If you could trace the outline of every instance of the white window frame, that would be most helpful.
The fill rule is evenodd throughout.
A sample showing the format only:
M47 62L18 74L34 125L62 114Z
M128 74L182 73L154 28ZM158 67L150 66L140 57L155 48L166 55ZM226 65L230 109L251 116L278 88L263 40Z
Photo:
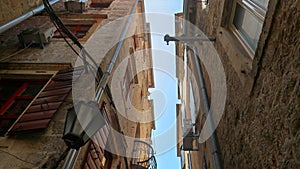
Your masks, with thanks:
M247 52L251 57L253 59L255 52L256 49L253 49L243 36L237 29L234 24L235 11L238 3L239 5L250 13L263 25L267 9L265 9L256 4L251 0L235 0L233 1L232 12L231 14L229 28L240 42Z

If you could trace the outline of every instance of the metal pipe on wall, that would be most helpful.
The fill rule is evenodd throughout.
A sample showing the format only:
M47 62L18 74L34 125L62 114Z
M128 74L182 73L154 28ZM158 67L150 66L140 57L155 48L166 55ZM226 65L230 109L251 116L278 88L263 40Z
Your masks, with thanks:
M68 160L66 160L63 167L65 169L72 169L79 153L79 150L74 149L70 149L70 150L67 155L66 159L70 159Z
M114 67L114 65L117 59L125 38L133 16L132 16L136 10L138 3L139 0L136 0L133 6L128 19L126 23L125 27L121 35L120 40L117 45L117 47L114 53L107 69L104 73L101 79L98 87L97 90L94 100L98 102L99 101L108 82L109 77Z
M25 20L36 14L40 12L44 9L44 5L40 5L40 6L20 16L19 17L12 20L0 26L0 34L13 27ZM52 0L49 2L52 6L55 2L56 3L60 0Z
M139 0L136 0L132 8L128 19L121 35L120 40L117 45L117 47L114 53L107 69L102 76L98 86L97 89L94 99L94 101L99 102L103 93L105 88L106 88L110 74L112 71L114 67L114 65L118 57L124 41L124 37L125 38L127 33L133 16L132 16L136 10L138 3ZM69 151L69 152L64 165L64 169L72 169L74 166L78 153L79 150L75 150Z
M188 13L189 0L184 0L183 5L183 26L184 24L183 29L183 35L186 35L187 33L187 25L186 27L187 23Z
M187 46L191 46L191 48L193 51L194 56L193 60L194 59L196 63L196 68L199 79L199 84L201 88L201 93L203 98L202 102L205 110L204 109L207 118L209 118L209 131L212 131L213 127L214 123L213 125L212 119L210 119L211 116L209 115L210 111L207 93L206 90L205 82L204 81L203 74L201 66L200 61L198 58L196 47L191 44L195 39L197 39L202 42L205 41L215 41L215 39L214 37L208 38L199 38L195 37L195 38L187 37L189 38L183 37L185 38L175 37L170 37L169 35L165 35L164 39L167 43L167 46L169 41L180 41L185 43L185 54L187 54L186 50L187 48ZM215 168L220 169L222 169L221 161L218 153L217 138L215 133L214 131L211 137L211 142L213 151L213 155L215 163Z
M194 58L196 62L196 67L199 78L200 88L201 86L201 91L203 98L203 104L207 118L210 118L209 113L210 111L208 99L205 84L203 74L200 62L197 55L197 51L194 45L192 48L194 54ZM191 29L190 26L192 24L188 24L188 20L190 19L189 13L189 9L191 1L189 0L184 0L183 9L183 33L185 36L189 36L190 34L191 33L186 30ZM213 154L215 166L216 169L222 169L221 158L220 160L219 152L217 144L217 139L216 134L214 131L210 139L211 141L213 152L212 151ZM210 120L210 126L209 124L210 129L208 130L211 130L214 124L212 124L212 119L207 119ZM209 38L210 42L211 40L213 41L216 39L214 38ZM206 6L208 3L208 1L206 1ZM174 40L173 38L172 42Z
M206 90L205 82L204 80L203 73L202 69L201 64L198 57L196 47L193 46L192 48L194 56L195 62L196 60L196 65L197 73L199 77L199 83L201 88L201 92L203 99L203 104L205 111L206 117L210 119L206 119L209 120L209 131L212 131L214 125L211 119L209 118L212 116L209 116L210 110L209 106L208 97ZM219 156L219 152L217 142L217 137L215 132L214 131L211 137L212 153L214 158L215 166L216 169L222 169L221 161Z

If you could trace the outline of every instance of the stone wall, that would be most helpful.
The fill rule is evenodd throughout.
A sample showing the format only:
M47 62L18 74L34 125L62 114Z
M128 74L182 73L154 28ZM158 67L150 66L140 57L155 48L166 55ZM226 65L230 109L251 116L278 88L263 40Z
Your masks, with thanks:
M18 17L32 9L33 9L38 6L41 5L42 1L40 0L1 0L0 11L1 11L0 16L0 25L1 25L9 21Z
M234 69L230 60L224 44L218 37L215 46L223 63L227 78L227 99L225 112L217 130L220 144L220 149L225 168L295 168L299 167L300 161L300 147L299 143L300 137L300 94L300 54L299 50L300 46L299 41L300 37L299 18L300 5L298 0L287 1L280 0L276 1L270 1L265 23L261 37L264 41L260 41L258 48L252 62L252 70L246 76L251 80L242 79L236 69ZM212 35L217 37L223 32L218 32L221 22L224 4L227 2L222 1L210 0L208 5L205 9L201 3L197 5L196 25L208 35ZM245 83L250 83L250 85L245 85Z

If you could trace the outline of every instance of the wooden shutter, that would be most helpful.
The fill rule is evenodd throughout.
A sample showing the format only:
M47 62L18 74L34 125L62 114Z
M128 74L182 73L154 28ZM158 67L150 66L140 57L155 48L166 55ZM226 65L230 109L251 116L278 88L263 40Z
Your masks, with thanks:
M62 70L57 73L51 80L44 89L37 97L32 103L26 111L22 113L22 114L17 120L11 128L9 129L7 134L10 135L21 133L34 131L39 130L46 128L51 120L52 116L56 113L71 90L72 86L72 79L76 81L83 71L82 67L73 69Z
M105 126L100 129L99 130L92 138L92 140L90 142L89 148L87 151L85 160L83 164L83 169L104 169L104 163L109 163L109 159L104 156L105 152L106 143L107 143L110 132L110 121L111 123L110 115L106 106L104 102L103 105L101 107L101 111L103 116L106 121L107 122Z

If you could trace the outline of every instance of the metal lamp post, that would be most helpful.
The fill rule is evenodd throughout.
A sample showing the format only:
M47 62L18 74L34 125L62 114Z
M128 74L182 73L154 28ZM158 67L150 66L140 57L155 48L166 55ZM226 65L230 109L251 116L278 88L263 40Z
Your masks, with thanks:
M103 127L106 123L99 109L97 102L92 101L87 103L83 102L79 102L76 106L69 109L67 113L64 129L63 135L63 139L70 150L64 164L64 169L72 169L79 151L79 149L89 141L91 136L95 134L99 129Z

